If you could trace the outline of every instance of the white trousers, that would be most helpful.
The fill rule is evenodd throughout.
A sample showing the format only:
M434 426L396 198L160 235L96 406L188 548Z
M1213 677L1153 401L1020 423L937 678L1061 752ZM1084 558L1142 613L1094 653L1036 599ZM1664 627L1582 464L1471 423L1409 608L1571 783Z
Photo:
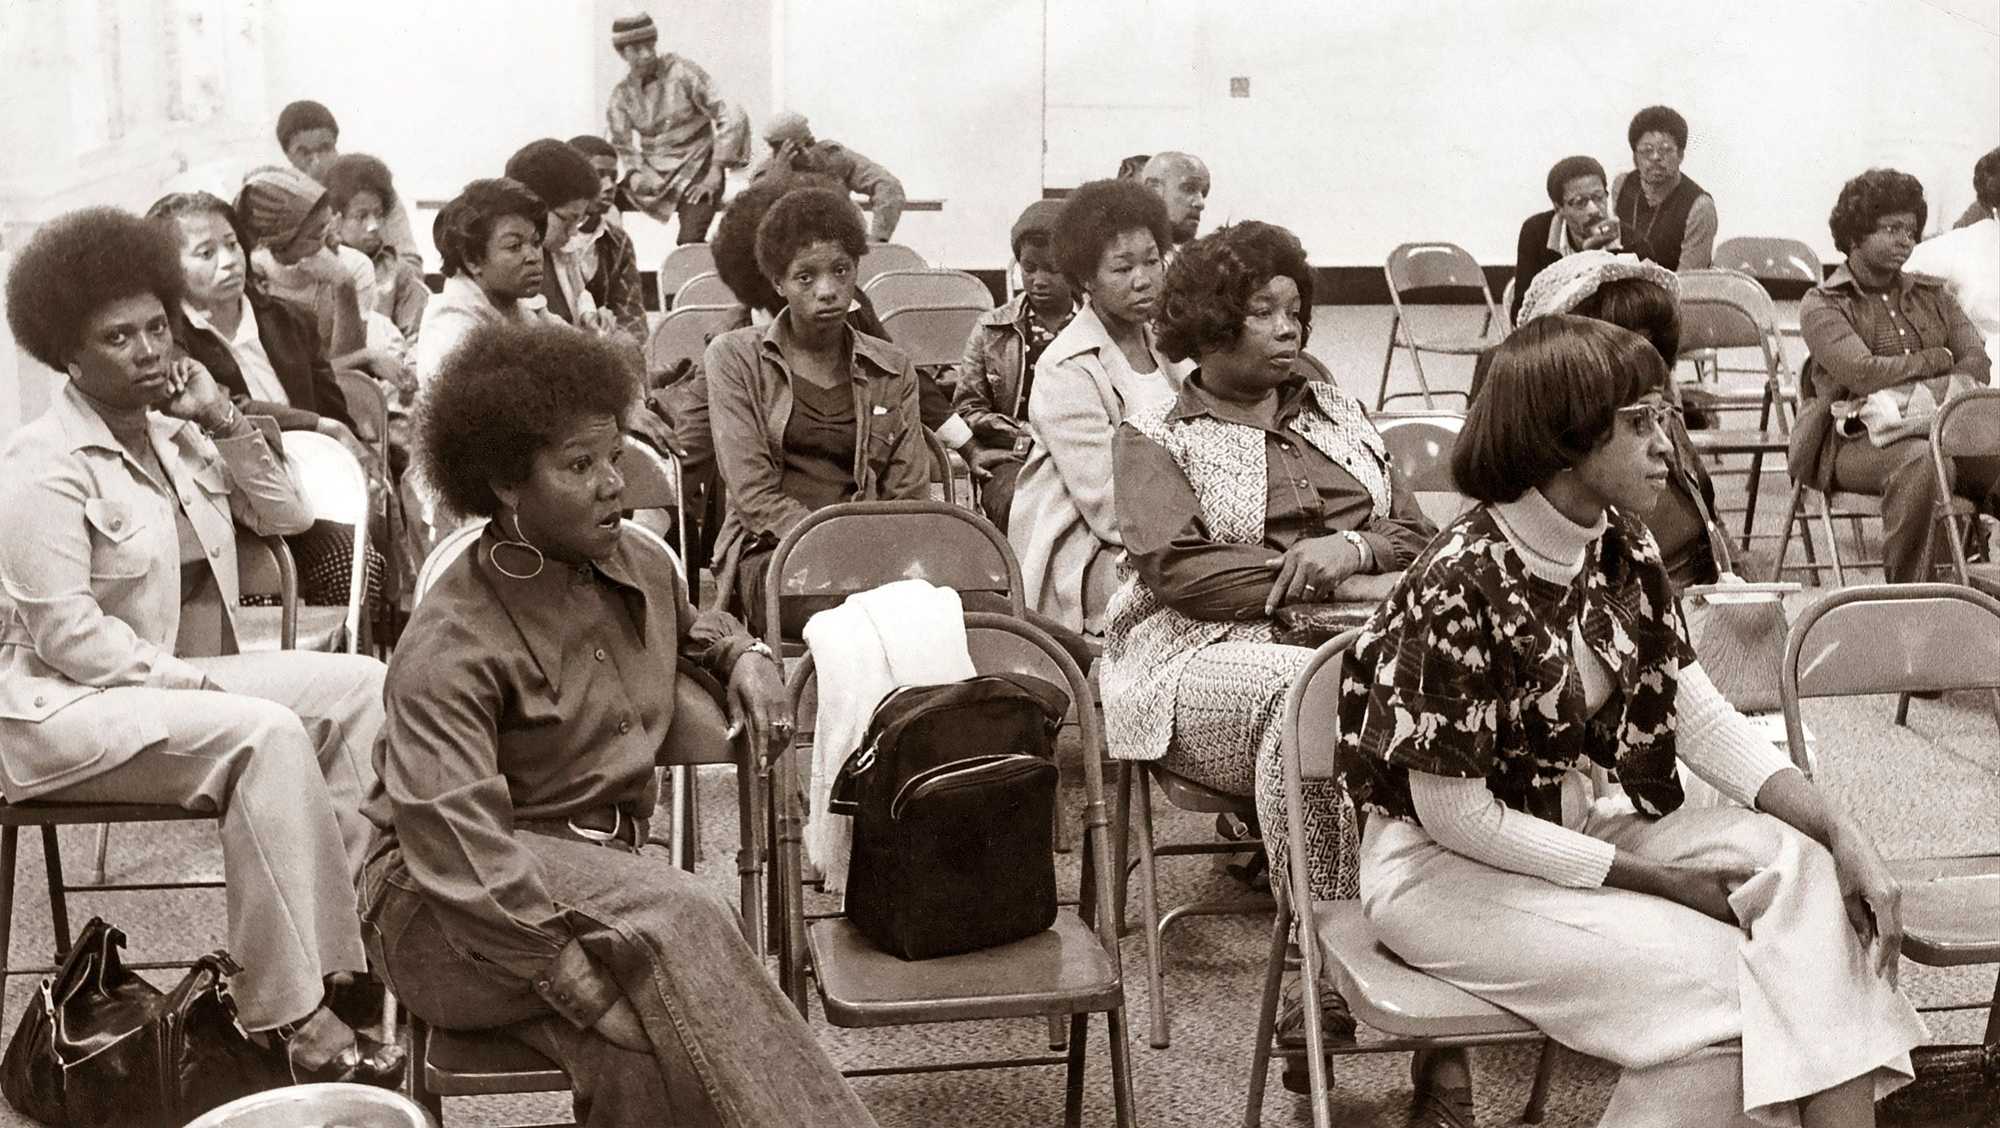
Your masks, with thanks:
M1364 909L1382 942L1410 964L1521 1016L1568 1047L1624 1067L1600 1128L1659 1128L1751 1124L1796 1126L1798 1100L1872 1073L1878 1098L1910 1080L1909 1050L1928 1036L1909 1001L1875 972L1845 913L1832 858L1822 846L1773 817L1738 807L1683 810L1656 821L1599 804L1574 828L1661 862L1748 863L1760 871L1731 896L1737 928L1662 898L1609 888L1576 889L1490 867L1439 846L1413 821L1371 819L1361 850L1360 891Z
M289 652L189 659L227 692L119 687L82 700L64 710L102 711L101 716L141 710L159 717L170 735L115 768L41 797L50 802L145 802L218 812L226 889L228 949L244 969L231 986L242 1026L255 1032L306 1018L320 1005L326 974L366 969L354 889L372 829L359 808L374 782L372 747L382 725L384 665L370 657Z

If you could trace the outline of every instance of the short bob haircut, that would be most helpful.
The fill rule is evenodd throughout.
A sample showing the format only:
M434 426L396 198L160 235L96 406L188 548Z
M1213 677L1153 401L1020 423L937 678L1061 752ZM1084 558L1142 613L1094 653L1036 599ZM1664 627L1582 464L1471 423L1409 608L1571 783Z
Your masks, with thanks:
M1882 216L1905 212L1914 214L1920 232L1927 221L1928 211L1921 182L1912 176L1887 167L1868 170L1844 183L1829 217L1829 226L1837 251L1847 254L1873 231Z
M61 373L81 345L84 323L111 303L149 294L157 297L166 312L177 310L184 289L177 234L161 224L116 208L94 207L65 213L41 227L16 253L6 281L6 315L13 337L33 358Z
M443 273L447 276L463 273L467 266L482 263L486 255L488 242L496 225L507 216L519 216L531 222L538 238L546 235L547 209L539 197L519 182L504 178L473 180L440 211L433 224L433 238L441 256Z
M1473 400L1452 455L1451 472L1459 492L1490 505L1512 501L1579 463L1610 436L1617 410L1666 387L1667 367L1649 342L1626 329L1574 314L1556 314L1530 320L1488 352L1483 392Z
M1680 316L1676 299L1664 286L1643 278L1616 278L1604 284L1570 310L1575 314L1612 324L1639 334L1651 344L1669 369L1677 363L1680 334Z
M417 459L449 508L462 516L494 516L501 504L491 485L519 483L529 477L534 456L584 418L611 416L624 428L637 401L639 380L634 361L612 342L562 326L495 323L476 327L445 359L420 400Z
M1594 176L1608 185L1609 181L1600 162L1586 155L1576 155L1563 158L1554 164L1547 175L1546 188L1549 199L1559 208L1563 205L1564 186L1570 181L1585 176Z
M1973 170L1973 187L1980 206L1989 210L2000 207L2000 147L1995 147L1976 160Z
M719 278L745 307L767 313L774 313L786 303L757 262L757 233L759 225L775 203L786 194L804 186L843 190L839 181L822 175L775 170L765 173L732 198L717 223L710 245Z
M1109 179L1087 182L1065 197L1052 232L1052 246L1058 266L1075 290L1082 292L1086 283L1093 279L1107 248L1124 233L1141 229L1151 235L1162 252L1173 244L1164 201L1136 179Z
M768 210L756 227L755 256L760 270L771 280L783 275L800 252L815 243L832 242L858 262L867 249L867 230L859 208L843 193L820 187L803 187L784 193Z
M397 199L390 170L384 162L368 154L350 153L339 156L328 166L324 177L329 199L335 211L344 213L355 195L363 191L372 192L378 197L385 212L394 209Z
M1655 132L1665 132L1683 153L1687 150L1689 132L1686 120L1680 113L1664 105L1652 105L1641 110L1632 118L1628 128L1628 148L1636 149L1645 134Z
M1224 227L1182 247L1167 274L1161 298L1158 329L1158 345L1171 360L1196 358L1205 352L1232 348L1241 337L1251 296L1279 275L1292 279L1300 295L1301 346L1309 336L1313 294L1313 276L1300 241L1287 229L1263 222L1247 221Z

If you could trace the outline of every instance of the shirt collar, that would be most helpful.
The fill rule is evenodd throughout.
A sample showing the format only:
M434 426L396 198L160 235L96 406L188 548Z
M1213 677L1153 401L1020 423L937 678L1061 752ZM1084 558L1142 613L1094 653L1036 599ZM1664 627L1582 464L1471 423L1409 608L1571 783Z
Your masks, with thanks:
M1823 285L1827 291L1844 290L1857 295L1866 292L1845 262L1834 268ZM1900 294L1906 295L1916 286L1924 284L1935 284L1933 280L1906 269L1898 272L1893 284Z
M233 345L244 343L258 335L254 309L247 288L240 298L241 306L237 330L233 338L226 337L212 323L205 312L183 299L182 310L190 324L199 329L209 332Z
M607 559L579 566L544 558L538 571L534 555L519 547L502 548L502 543L512 539L496 521L490 521L474 545L474 566L515 626L552 690L559 689L564 641L574 635L576 626L568 597L571 587L601 581L621 596L632 611L642 639L645 635L648 597L632 558L634 535L628 531L621 535L617 549ZM497 548L506 571L495 565L494 553Z
M865 380L870 374L866 369L870 367L882 374L892 376L900 372L905 361L904 355L891 344L855 330L844 324L843 329L851 359L867 361L867 366L853 365L854 375ZM793 337L788 310L782 310L762 329L760 349L784 367L783 350L792 343ZM849 314L860 307L858 301L850 305Z
M1575 248L1570 241L1565 220L1559 208L1552 212L1552 218L1550 230L1546 245L1548 249L1562 256L1566 256L1574 252Z
M1182 384L1168 419L1183 422L1204 416L1265 430L1263 423L1252 418L1239 405L1215 395L1201 384L1201 371L1197 368ZM1275 426L1282 427L1299 413L1310 400L1307 377L1295 372L1293 378L1280 387L1278 410L1273 421Z
M1042 361L1052 365L1087 352L1118 348L1091 303L1085 301L1078 309L1067 326L1056 335L1043 355ZM1155 345L1150 325L1142 328L1146 345L1150 351Z

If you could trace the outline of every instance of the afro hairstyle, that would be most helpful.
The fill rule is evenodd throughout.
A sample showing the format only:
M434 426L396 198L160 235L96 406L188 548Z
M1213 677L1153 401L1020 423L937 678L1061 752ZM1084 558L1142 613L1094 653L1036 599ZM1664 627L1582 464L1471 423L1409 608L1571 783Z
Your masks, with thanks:
M463 272L467 266L483 262L493 230L500 220L511 215L521 216L533 225L538 238L546 235L547 209L540 197L519 182L504 178L473 180L437 214L433 227L433 238L441 258L443 273L449 277Z
M1163 200L1136 180L1107 179L1087 182L1066 196L1052 232L1052 248L1060 270L1079 293L1094 276L1105 251L1119 236L1134 230L1148 231L1162 250L1172 246L1171 230Z
M1846 255L1873 231L1882 216L1906 212L1915 215L1919 233L1927 221L1928 211L1922 185L1914 176L1890 168L1876 168L1867 171L1849 180L1843 185L1829 219L1829 227L1837 250Z
M833 242L857 262L867 250L867 228L859 208L841 191L808 185L786 192L773 203L758 224L756 232L756 258L759 268L771 279L783 274L802 250L818 242Z
M1301 243L1288 229L1259 221L1247 221L1223 227L1182 247L1165 278L1158 320L1159 346L1171 360L1194 358L1205 352L1233 347L1242 336L1251 296L1277 276L1289 277L1299 289L1301 347L1309 337L1313 295L1313 275Z
M377 195L385 212L394 209L397 199L390 171L384 162L370 155L357 153L339 155L328 167L324 177L329 199L335 211L344 213L353 197L360 192L367 191Z
M35 360L62 372L81 343L84 322L112 303L147 294L157 297L166 311L178 308L184 287L177 234L167 226L116 208L94 207L65 213L41 227L16 253L6 283L7 322L15 339Z

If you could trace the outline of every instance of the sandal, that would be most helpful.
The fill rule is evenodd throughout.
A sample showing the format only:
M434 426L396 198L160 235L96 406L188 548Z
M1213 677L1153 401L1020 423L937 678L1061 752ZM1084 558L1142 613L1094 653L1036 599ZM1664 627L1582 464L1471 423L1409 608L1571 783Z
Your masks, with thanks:
M353 1031L354 1042L325 1063L315 1066L302 1065L294 1055L294 1038L312 1017L283 1025L267 1032L266 1049L296 1084L343 1082L361 1084L390 1089L400 1089L406 1072L406 1054L401 1044L380 1042L358 1031Z
M1470 1084L1451 1086L1437 1084L1429 1078L1433 1051L1418 1051L1412 1055L1411 1072L1414 1095L1413 1106L1408 1123L1411 1128L1475 1128L1473 1092Z
M1274 1033L1277 1046L1283 1050L1304 1051L1307 1047L1305 1028L1304 993L1300 980L1294 977L1286 986L1278 1012ZM1323 1034L1328 1044L1353 1044L1358 1025L1344 997L1330 986L1322 985L1319 992ZM1309 1093L1309 1068L1303 1052L1286 1057L1281 1082L1287 1091L1299 1094Z

